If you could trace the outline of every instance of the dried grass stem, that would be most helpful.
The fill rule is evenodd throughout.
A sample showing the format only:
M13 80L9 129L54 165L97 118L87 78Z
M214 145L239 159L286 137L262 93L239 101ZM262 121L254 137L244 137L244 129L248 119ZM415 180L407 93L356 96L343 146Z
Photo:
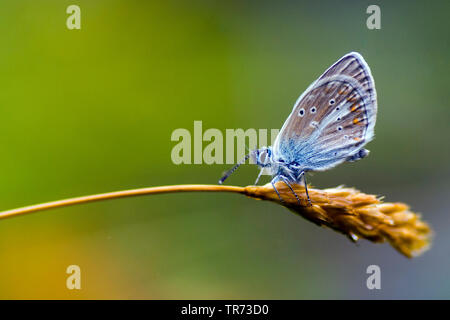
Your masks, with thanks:
M155 194L186 192L227 192L243 194L254 199L273 201L286 207L296 213L318 225L331 228L347 236L353 241L362 238L375 242L382 242L387 241L401 253L408 257L412 257L421 253L429 247L432 233L430 227L420 219L419 215L410 211L408 206L402 203L384 203L375 196L362 193L355 189L340 187L322 190L309 187L308 189L312 204L311 207L307 202L304 186L294 185L293 187L301 201L301 205L284 183L279 182L276 186L284 201L280 200L271 185L242 187L217 185L180 185L153 187L128 190L78 197L39 204L0 212L0 219L61 207L103 200Z

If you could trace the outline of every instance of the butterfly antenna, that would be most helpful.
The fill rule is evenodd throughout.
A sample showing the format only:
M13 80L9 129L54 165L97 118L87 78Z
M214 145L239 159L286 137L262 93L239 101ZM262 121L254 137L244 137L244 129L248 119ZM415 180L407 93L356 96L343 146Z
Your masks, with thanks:
M250 157L252 153L249 153L239 162L224 174L222 178L220 179L218 183L221 184L235 171L238 167L246 162Z

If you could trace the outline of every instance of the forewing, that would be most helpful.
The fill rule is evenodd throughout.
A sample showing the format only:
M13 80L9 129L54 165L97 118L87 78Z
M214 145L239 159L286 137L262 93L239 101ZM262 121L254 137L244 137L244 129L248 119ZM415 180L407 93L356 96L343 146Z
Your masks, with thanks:
M375 85L369 67L359 53L350 53L343 57L333 65L301 95L294 106L293 110L283 126L274 144L274 154L283 157L286 162L297 162L309 170L324 170L336 165L357 152L368 142L373 138L377 109Z

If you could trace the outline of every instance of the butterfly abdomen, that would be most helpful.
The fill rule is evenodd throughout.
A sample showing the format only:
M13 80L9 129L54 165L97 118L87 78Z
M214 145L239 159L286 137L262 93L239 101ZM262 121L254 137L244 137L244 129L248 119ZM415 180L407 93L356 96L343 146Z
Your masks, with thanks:
M347 158L346 161L353 162L361 159L367 157L370 151L364 148L360 150L355 154Z

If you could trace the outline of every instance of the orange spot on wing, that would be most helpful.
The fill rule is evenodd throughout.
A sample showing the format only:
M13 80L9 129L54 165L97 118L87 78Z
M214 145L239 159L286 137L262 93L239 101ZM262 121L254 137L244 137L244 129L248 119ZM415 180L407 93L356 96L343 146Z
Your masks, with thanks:
M354 103L351 107L351 112L353 112L357 110L359 106L359 104L358 103Z
M359 120L360 119L357 118L353 119L353 123L356 124L360 123L359 122Z
M356 95L354 95L352 96L347 98L347 101L352 102L358 101L357 100Z

